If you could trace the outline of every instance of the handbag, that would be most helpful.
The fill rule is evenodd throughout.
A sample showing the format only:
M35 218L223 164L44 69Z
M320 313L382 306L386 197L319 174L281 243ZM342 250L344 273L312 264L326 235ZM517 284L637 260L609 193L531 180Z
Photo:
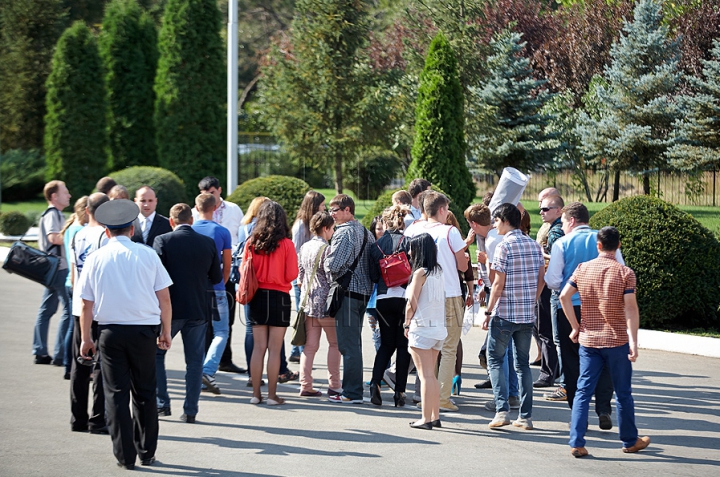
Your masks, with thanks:
M297 312L297 317L293 327L293 332L291 342L292 346L305 346L307 337L305 325L306 319L306 315L304 310L312 283L316 275L320 259L327 245L322 245L315 260L314 266L307 289L305 292L301 305Z
M335 317L341 306L351 281L353 273L361 256L367 242L367 230L365 230L363 242L360 250L353 263L345 274L340 277L331 284L328 296L326 302L326 309L325 316Z
M243 255L244 256L240 271L240 279L236 296L236 301L244 305L248 304L252 300L258 289L258 282L253 265L253 254L251 250L252 240L248 240L246 243Z
M376 242L376 246L384 256L379 261L379 266L381 273L383 279L388 288L405 285L409 282L410 277L412 273L412 269L410 265L405 251L399 249L404 237L402 237L395 251L391 255L386 255Z

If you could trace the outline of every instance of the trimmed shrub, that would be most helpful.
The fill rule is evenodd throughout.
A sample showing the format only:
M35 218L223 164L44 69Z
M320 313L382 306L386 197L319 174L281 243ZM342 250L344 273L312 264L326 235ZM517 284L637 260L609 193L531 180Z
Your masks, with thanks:
M635 271L638 283L637 294L642 327L653 329L709 327L717 328L720 323L718 312L720 301L720 244L713 234L690 215L659 199L646 196L635 196L615 202L593 216L589 224L596 229L610 225L615 226L621 232L622 252L627 265Z
M4 235L13 236L23 235L30 227L30 220L22 213L18 211L11 211L0 215L0 230Z
M21 150L15 149L3 154L0 163L0 176L2 188L2 199L7 202L28 200L37 198L42 195L42 191L45 183L45 171L46 167L45 158L39 150Z
M171 207L177 203L189 203L188 198L185 192L185 187L182 181L178 176L171 172L162 168L145 166L136 166L109 174L117 183L126 187L132 200L137 189L144 185L151 186L156 192L158 201L157 212L163 215L167 216Z
M246 211L251 201L258 196L265 196L279 203L285 210L287 214L289 222L293 222L299 208L306 193L310 190L310 186L304 181L293 177L272 175L249 180L238 186L232 194L226 199L241 207L242 211Z

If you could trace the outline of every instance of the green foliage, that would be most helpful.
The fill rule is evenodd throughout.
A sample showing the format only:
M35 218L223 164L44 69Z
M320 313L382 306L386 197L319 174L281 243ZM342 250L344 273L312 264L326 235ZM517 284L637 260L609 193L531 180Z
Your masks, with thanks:
M155 190L158 202L157 209L158 213L167 216L171 207L177 203L190 203L192 207L194 203L190 198L194 198L197 193L196 187L193 195L187 195L185 186L180 178L175 174L170 171L158 167L140 166L136 166L122 170L113 172L109 174L117 183L125 186L128 190L131 199L133 198L137 189L144 185L148 185Z
M154 124L153 120L155 96L153 84L157 67L157 34L152 18L138 6L137 0L114 0L107 6L99 40L100 53L105 69L105 80L108 97L108 112L107 116L111 167L117 169L140 165L152 166L157 164Z
M413 160L409 168L406 178L407 183L416 178L423 178L449 192L462 210L475 198L476 190L469 171L465 163L465 152L463 92L458 76L456 58L444 35L440 31L431 44L421 77L416 110L415 139L412 151Z
M23 213L16 211L13 211L0 214L0 232L8 236L14 236L23 235L29 228L31 224L29 219Z
M45 159L41 152L37 150L26 151L22 150L10 150L3 154L0 163L0 175L3 201L21 201L35 198L42 193L45 182Z
M44 144L47 164L46 178L63 180L72 194L77 197L91 192L97 180L106 174L107 168L106 94L103 79L103 71L96 41L88 27L83 22L75 22L59 39L52 63L52 70L46 84L47 89Z
M548 167L561 144L551 142L559 134L547 132L547 126L554 118L550 110L542 111L543 105L554 97L545 90L540 88L547 82L534 79L529 59L520 56L527 43L520 41L522 35L505 29L491 43L491 54L487 59L488 76L478 87L470 89L472 95L468 109L469 117L479 119L469 124L469 140L471 151L482 168L500 175L504 167L513 167L526 172Z
M46 113L45 100L45 83L50 72L54 47L65 26L66 14L62 0L30 0L14 1L6 0L0 3L0 152L12 149L41 149L43 144L44 118Z
M215 176L224 184L226 151L225 136L226 102L224 50L220 34L220 13L214 0L167 0L162 27L159 34L159 59L155 87L156 98L155 109L155 118L158 161L161 166L178 174L184 182L188 196L197 192L197 184L204 176Z
M665 327L717 327L720 323L718 308L720 304L720 244L713 234L690 215L659 199L645 196L635 196L618 201L598 212L591 218L590 225L596 229L609 225L615 226L621 233L622 249L627 265L635 271L638 285L637 294L641 318L641 326L653 329L661 329Z
M401 167L401 163L397 155L391 152L383 151L371 151L360 157L356 164L348 166L345 173L348 188L354 192L358 198L364 200L376 198L390 183L397 175Z
M292 222L295 217L305 195L310 190L310 186L305 182L297 178L284 176L266 176L247 181L237 187L227 199L241 207L242 211L246 211L251 201L255 198L261 196L267 197L277 202L283 207L287 214L289 222Z
M669 40L667 27L662 25L661 4L655 0L642 0L635 6L633 22L625 22L619 43L615 43L611 50L612 63L606 70L607 87L600 85L596 89L598 99L603 108L600 118L595 119L585 114L581 115L577 130L583 152L598 163L605 162L611 170L629 170L644 173L644 191L647 195L650 191L648 171L657 168L663 168L666 164L664 153L668 146L672 122L679 116L679 111L673 96L680 77L678 70L679 56L679 42Z

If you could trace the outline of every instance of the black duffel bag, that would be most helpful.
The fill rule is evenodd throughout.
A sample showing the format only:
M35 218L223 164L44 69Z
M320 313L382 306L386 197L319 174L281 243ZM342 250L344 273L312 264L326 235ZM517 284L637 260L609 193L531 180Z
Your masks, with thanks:
M18 241L13 243L4 263L2 268L8 271L24 277L48 287L53 284L59 268L60 258L29 246L22 242Z

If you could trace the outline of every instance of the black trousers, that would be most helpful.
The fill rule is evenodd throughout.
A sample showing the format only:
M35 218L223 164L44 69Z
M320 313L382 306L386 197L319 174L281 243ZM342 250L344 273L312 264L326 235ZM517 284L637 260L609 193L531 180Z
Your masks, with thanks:
M556 347L554 343L553 336L550 300L551 290L545 286L538 301L538 314L533 331L533 334L540 346L541 352L541 367L538 381L546 381L552 384L559 375L559 365Z
M155 361L160 325L100 325L99 330L99 348L102 354L102 368L109 428L113 446L113 452L119 463L126 465L134 464L137 456L142 460L152 458L156 451L158 435L158 419L156 397L156 372ZM133 411L131 417L130 408L130 401L131 395Z
M411 357L408 351L408 340L405 336L403 326L405 318L405 306L406 302L404 298L386 298L377 300L376 308L380 330L381 345L376 355L373 368L372 379L372 384L380 384L387 365L393 354L397 351L396 364L396 375L395 392L406 392L408 372Z
M74 315L72 358L70 378L71 413L71 430L76 431L81 431L99 429L106 425L105 410L105 401L99 351L98 352L98 362L91 366L82 365L77 362L77 358L80 354L81 336L79 317ZM97 322L93 321L91 329L92 333L92 338L97 348L98 332ZM88 407L90 383L91 376L93 395L91 416L88 415Z
M226 291L228 294L229 322L229 330L227 342L222 356L220 362L221 365L228 365L232 363L232 334L236 311L235 288L235 284L228 280L226 284ZM247 363L248 367L249 369L249 363Z
M571 341L569 336L572 331L572 328L565 315L562 309L558 307L558 313L557 317L560 345L561 357L563 364L563 369L565 380L565 387L568 405L572 409L574 399L577 389L577 384L580 372L579 351L579 344ZM595 408L598 416L605 414L610 415L612 412L611 402L614 391L611 374L606 364L601 373L594 392L595 398ZM574 310L579 323L581 320L581 306L574 306Z

